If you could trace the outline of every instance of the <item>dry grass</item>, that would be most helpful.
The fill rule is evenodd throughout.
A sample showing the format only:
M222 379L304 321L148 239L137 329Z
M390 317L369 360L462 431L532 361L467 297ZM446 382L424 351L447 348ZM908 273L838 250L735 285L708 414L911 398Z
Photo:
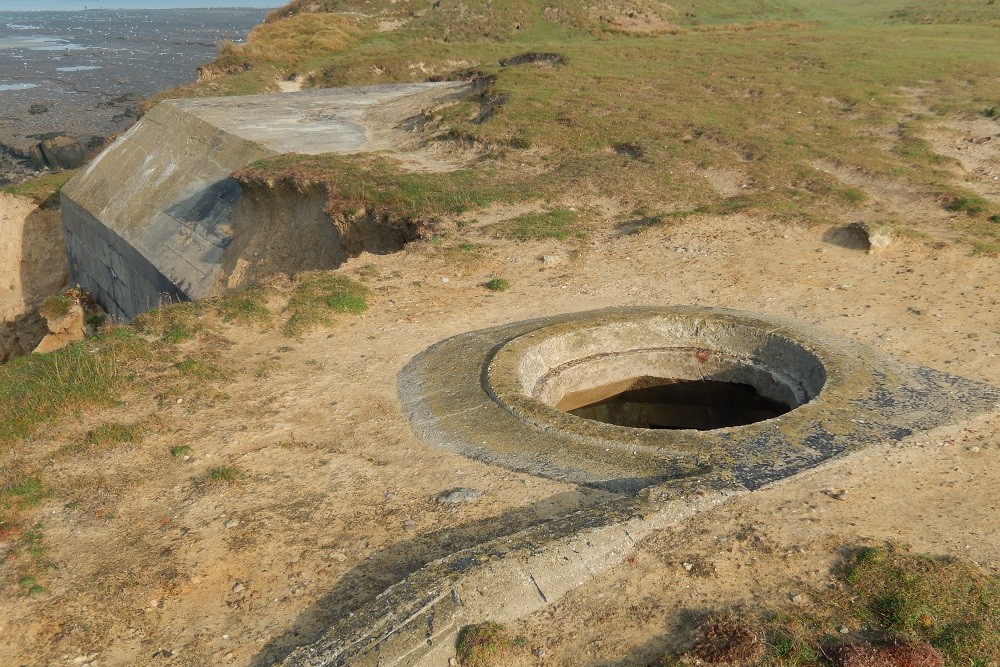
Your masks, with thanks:
M246 43L239 45L229 42L223 43L215 66L226 69L241 62L257 66L264 64L273 66L287 74L313 60L343 51L358 42L364 33L353 19L337 14L298 14L280 21L263 23L251 32Z

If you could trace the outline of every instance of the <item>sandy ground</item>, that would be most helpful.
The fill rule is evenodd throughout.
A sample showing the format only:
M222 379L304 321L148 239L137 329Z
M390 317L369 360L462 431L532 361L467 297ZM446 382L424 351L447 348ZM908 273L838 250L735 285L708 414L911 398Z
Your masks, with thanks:
M177 392L146 383L117 407L78 415L44 429L19 451L2 454L40 465L53 492L35 512L50 568L39 578L48 592L30 597L19 594L17 558L0 565L0 665L268 665L427 560L595 500L595 492L481 464L428 446L412 434L396 398L395 375L412 356L449 335L540 315L620 305L706 304L794 317L908 360L996 384L1000 367L1000 293L996 289L997 258L972 254L965 245L937 247L900 239L883 254L868 255L829 231L853 220L850 216L807 228L742 215L701 219L626 235L614 226L616 202L596 202L596 231L584 241L514 243L491 238L488 213L440 245L424 241L396 254L353 258L340 270L365 280L374 292L370 310L293 340L276 331L235 325L219 329L209 353L198 340L178 344L181 356L211 355L224 374ZM641 545L634 560L521 623L517 629L546 652L527 664L594 666L643 662L662 649L682 609L786 598L822 584L839 548L863 540L908 542L920 550L964 556L997 570L1000 442L995 421L845 461L704 514ZM141 444L86 450L71 458L52 454L109 421L142 422L148 433ZM249 476L233 486L204 483L206 471L221 464L240 466ZM459 486L486 492L478 503L450 507L435 502L438 495ZM496 275L509 279L511 290L492 294L481 283ZM834 500L820 491L832 487L847 489L846 500ZM175 445L192 447L187 461L170 457ZM462 240L483 244L477 252L458 249ZM681 562L702 564L688 573Z

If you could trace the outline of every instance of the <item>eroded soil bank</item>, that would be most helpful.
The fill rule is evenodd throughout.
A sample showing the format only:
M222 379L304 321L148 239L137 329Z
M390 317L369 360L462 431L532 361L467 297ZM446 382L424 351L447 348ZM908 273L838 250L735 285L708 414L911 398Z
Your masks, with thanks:
M0 312L0 361L32 351L47 331L44 320L36 312L38 305L46 298L64 287L68 279L62 224L58 208L41 206L28 198L0 193Z

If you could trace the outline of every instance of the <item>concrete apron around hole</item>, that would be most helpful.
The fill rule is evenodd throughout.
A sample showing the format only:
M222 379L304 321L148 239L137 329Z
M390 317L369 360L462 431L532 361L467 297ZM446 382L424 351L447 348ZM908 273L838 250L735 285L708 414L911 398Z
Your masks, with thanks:
M999 388L889 358L870 348L785 319L706 307L618 308L541 318L459 335L436 344L413 359L398 376L399 395L416 433L435 445L498 466L613 492L609 500L517 533L502 536L426 565L329 629L318 642L299 648L286 658L284 665L447 665L461 626L486 620L509 621L531 613L623 561L639 540L719 503L846 455L862 456L894 442L965 423L1000 408ZM683 382L737 385L759 399L783 407L773 413L740 410L739 425L711 428L721 407L717 392L666 390L656 398L683 396L680 411L708 411L701 430L656 422L675 419L676 407L649 406L651 393L634 393L638 381L641 390ZM600 407L589 419L570 413L621 399L629 421L654 428L619 425Z

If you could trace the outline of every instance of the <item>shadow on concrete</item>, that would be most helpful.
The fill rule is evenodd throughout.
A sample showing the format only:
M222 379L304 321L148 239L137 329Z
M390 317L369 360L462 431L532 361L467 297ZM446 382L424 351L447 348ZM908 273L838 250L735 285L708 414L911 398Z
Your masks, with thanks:
M357 611L386 589L431 562L490 540L522 531L532 526L620 496L592 489L581 488L576 491L560 493L523 508L510 510L498 516L488 517L462 525L434 531L400 542L372 555L356 567L343 575L334 587L301 614L285 632L269 641L250 663L251 667L269 667L282 661L295 649L319 640L328 628Z
M847 226L833 227L823 234L823 241L842 248L854 250L867 251L869 247L869 243L867 239L861 231L855 227Z

